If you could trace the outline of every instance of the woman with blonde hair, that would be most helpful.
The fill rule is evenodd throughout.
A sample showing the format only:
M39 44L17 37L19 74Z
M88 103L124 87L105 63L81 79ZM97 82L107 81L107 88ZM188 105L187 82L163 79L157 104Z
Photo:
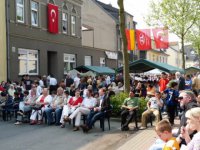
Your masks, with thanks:
M200 150L200 108L198 107L190 109L186 113L187 123L186 127L182 127L181 129L181 133L179 137L184 138L187 144L187 146L183 149L192 150ZM195 131L195 130L198 132L195 134L194 135L192 139L191 139L189 135L191 134L189 133Z

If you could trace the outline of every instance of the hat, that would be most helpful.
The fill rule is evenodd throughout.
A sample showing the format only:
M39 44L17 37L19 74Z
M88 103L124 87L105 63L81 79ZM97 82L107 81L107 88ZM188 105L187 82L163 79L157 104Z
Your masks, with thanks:
M147 95L151 95L154 96L156 94L150 91L149 92L148 90Z

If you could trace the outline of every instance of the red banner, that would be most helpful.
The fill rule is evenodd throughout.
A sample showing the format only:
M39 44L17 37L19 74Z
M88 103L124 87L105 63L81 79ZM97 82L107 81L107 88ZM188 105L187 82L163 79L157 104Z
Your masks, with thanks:
M153 34L155 42L156 48L159 49L167 49L169 47L168 36L168 31L167 29L159 28L157 29L152 29Z
M150 29L139 29L141 30L136 30L136 38L137 42L138 50L151 50L151 40L150 33Z
M58 33L58 6L54 5L49 3L48 6L48 30L50 33L54 33L54 34Z
M127 44L127 49L130 50L131 49L130 38L130 31L131 30L127 29L124 31L126 32Z

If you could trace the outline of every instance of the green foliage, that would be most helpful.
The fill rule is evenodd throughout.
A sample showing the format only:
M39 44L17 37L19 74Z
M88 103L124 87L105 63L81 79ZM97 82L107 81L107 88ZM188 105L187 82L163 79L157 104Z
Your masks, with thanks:
M126 97L127 98L128 97L128 93L122 92L121 92L117 94L116 95L111 97L111 104L113 107L113 112L112 113L117 116L119 116L120 115L121 107Z
M171 32L176 34L181 40L182 50L183 68L185 68L185 58L184 43L187 35L198 19L200 12L200 8L199 10L200 5L200 1L198 0L161 0L163 1L157 0L158 1L154 0L151 2L150 8L151 6L151 11L146 19L147 24L150 26L163 26L168 28Z
M129 94L124 92L121 92L117 94L116 95L111 97L111 103L113 107L113 112L112 112L114 116L120 117L121 107L125 99L129 97ZM140 117L142 113L142 111L143 113L146 108L147 100L146 102L145 98L141 97L140 99L139 97L139 107L138 114Z
M144 97L140 97L142 98L139 98L140 105L139 106L138 115L141 116L143 112L144 112L147 107L147 99L146 101Z

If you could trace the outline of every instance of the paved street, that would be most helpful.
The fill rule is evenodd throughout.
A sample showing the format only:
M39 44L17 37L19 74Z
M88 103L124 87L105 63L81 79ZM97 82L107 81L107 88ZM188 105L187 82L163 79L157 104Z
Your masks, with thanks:
M99 122L96 122L95 129L88 134L84 134L80 131L76 132L72 131L72 126L67 125L65 129L61 129L60 127L43 125L36 125L32 126L28 124L24 124L19 126L13 125L14 121L9 121L5 122L1 120L0 123L0 149L3 150L61 150L65 149L69 150L84 149L94 149L98 150L102 149L116 149L122 145L126 141L129 136L131 136L131 132L121 132L119 129L120 122L116 121L111 121L111 129L112 130L108 131L107 121L105 124L106 131L102 132L99 128Z
M96 122L95 127L92 131L87 134L83 134L81 130L76 132L71 129L73 129L71 125L67 125L65 129L61 129L60 127L43 125L36 125L32 126L28 124L24 124L19 126L14 125L14 120L5 122L0 119L0 150L61 150L65 149L70 150L147 150L154 143L157 138L154 128L149 125L148 129L144 130L134 131L134 123L129 124L131 131L122 132L119 127L120 124L119 119L111 119L111 131L108 130L107 121L105 123L105 132L102 132L99 127L99 122ZM174 122L178 125L180 121L177 120Z
M129 126L131 130L129 131L122 132L119 127L120 124L119 119L111 119L111 131L108 130L107 121L105 123L105 133L99 127L99 122L96 122L95 126L93 130L87 134L83 134L81 130L76 132L71 129L73 129L71 125L67 125L65 129L61 129L60 127L43 125L36 125L32 126L28 124L24 124L19 126L13 125L14 121L3 122L1 119L0 124L0 150L61 150L65 149L70 150L147 150L154 143L157 138L157 136L154 130L154 126L152 127L149 125L148 129L144 130L137 130L139 131L134 130L134 123L131 123ZM179 123L179 120L175 119L176 127Z

